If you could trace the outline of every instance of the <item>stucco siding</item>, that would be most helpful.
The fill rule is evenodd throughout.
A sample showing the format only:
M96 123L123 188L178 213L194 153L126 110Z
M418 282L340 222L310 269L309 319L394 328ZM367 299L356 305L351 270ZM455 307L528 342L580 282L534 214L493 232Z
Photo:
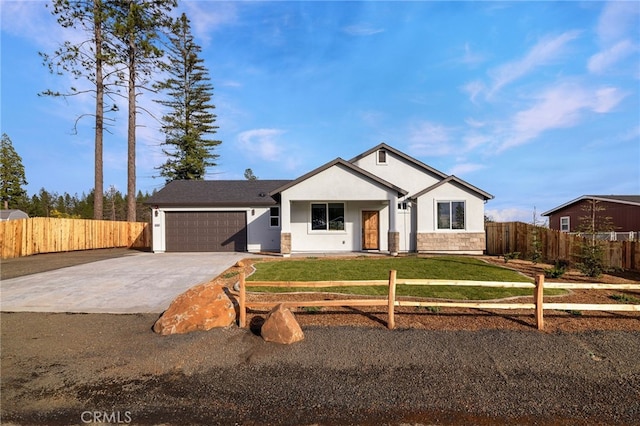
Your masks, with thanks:
M431 175L423 170L412 164L407 163L404 159L397 157L392 153L388 151L386 164L378 164L376 161L377 151L374 152L354 162L355 165L387 181L408 191L409 195L417 193L425 188L435 184L440 180L436 177Z
M429 192L418 198L417 229L418 233L431 232L441 232L445 233L460 232L484 232L484 200L475 194L455 184L447 183ZM437 201L465 201L465 229L453 231L447 230L437 230L436 217Z
M310 194L313 194L313 199L326 201L355 200L388 199L389 189L377 184L353 171L338 165L327 169L289 188L282 192L283 199L292 200L305 200L310 198Z
M383 205L380 201L352 201L332 200L345 203L345 229L340 231L322 231L312 230L310 222L311 216L311 204L325 200L302 200L290 202L291 210L290 230L291 236L291 252L356 251L362 250L362 229L361 216L363 210L376 210L380 212L379 234L381 250L387 247L387 231L389 226L388 211L388 206Z

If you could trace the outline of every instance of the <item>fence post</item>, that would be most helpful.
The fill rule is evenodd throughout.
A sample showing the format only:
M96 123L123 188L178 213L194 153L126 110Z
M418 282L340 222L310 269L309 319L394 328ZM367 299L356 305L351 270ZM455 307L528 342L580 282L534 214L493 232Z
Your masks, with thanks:
M542 331L544 327L543 310L543 303L544 281L544 275L540 274L536 276L535 283L535 313L537 329Z
M246 298L245 277L245 273L243 269L240 273L239 290L239 327L243 329L246 325Z
M390 270L389 277L388 305L388 329L395 329L395 317L394 319L396 284L396 270Z

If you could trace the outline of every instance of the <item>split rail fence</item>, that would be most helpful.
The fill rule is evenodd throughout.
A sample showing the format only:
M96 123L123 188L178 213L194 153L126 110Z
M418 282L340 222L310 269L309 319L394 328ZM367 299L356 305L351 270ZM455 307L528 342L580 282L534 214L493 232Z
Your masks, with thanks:
M537 275L535 283L517 282L496 282L424 279L398 279L396 270L390 270L389 280L344 281L246 281L245 273L241 271L239 286L239 327L246 327L247 310L254 308L272 308L280 304L290 307L388 306L388 329L395 329L395 307L431 307L509 310L526 309L534 310L537 330L544 330L544 309L560 310L629 311L640 312L640 305L630 304L545 303L543 299L544 288L550 289L640 290L640 284L568 283L545 283L544 275ZM396 300L396 285L493 287L504 288L527 288L532 290L534 302L530 303L462 301L430 301ZM246 301L246 286L255 287L297 288L321 288L359 286L388 286L388 294L386 298L346 299L297 301Z
M43 253L64 252L68 251L123 247L138 249L145 249L151 247L151 231L148 223L138 222L111 221L82 219L46 218L36 217L27 219L13 220L0 222L0 244L1 258L6 259Z

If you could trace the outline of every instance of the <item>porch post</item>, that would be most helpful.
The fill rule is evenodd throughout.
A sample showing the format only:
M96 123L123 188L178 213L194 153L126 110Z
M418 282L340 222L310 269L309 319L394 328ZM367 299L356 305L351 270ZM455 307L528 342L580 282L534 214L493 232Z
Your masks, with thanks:
M281 220L280 253L285 257L289 257L291 253L291 229L290 225L291 209L291 204L288 198L281 194L281 209L280 207Z
M398 205L398 195L393 193L389 200L389 219L388 242L388 249L390 254L394 256L398 255L399 247L399 233L397 230L397 223Z

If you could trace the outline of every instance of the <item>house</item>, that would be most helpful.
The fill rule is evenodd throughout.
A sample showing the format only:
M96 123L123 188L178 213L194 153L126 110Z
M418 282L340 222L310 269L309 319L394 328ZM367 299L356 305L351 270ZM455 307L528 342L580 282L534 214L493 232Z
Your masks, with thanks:
M582 226L581 219L589 214L590 205L595 201L598 207L596 213L603 217L608 217L613 227L612 231L619 233L627 233L640 231L640 195L584 195L543 213L541 215L549 217L549 228L566 232L576 232L580 231Z
M152 208L153 252L178 251L275 251L285 256L300 252L342 252L369 251L395 254L403 252L481 254L485 248L484 203L494 196L454 176L449 176L383 143L347 161L339 157L294 180L196 181L172 181L146 201Z
M0 221L4 221L21 219L25 219L29 218L28 214L20 210L16 209L8 209L4 210L0 210Z

